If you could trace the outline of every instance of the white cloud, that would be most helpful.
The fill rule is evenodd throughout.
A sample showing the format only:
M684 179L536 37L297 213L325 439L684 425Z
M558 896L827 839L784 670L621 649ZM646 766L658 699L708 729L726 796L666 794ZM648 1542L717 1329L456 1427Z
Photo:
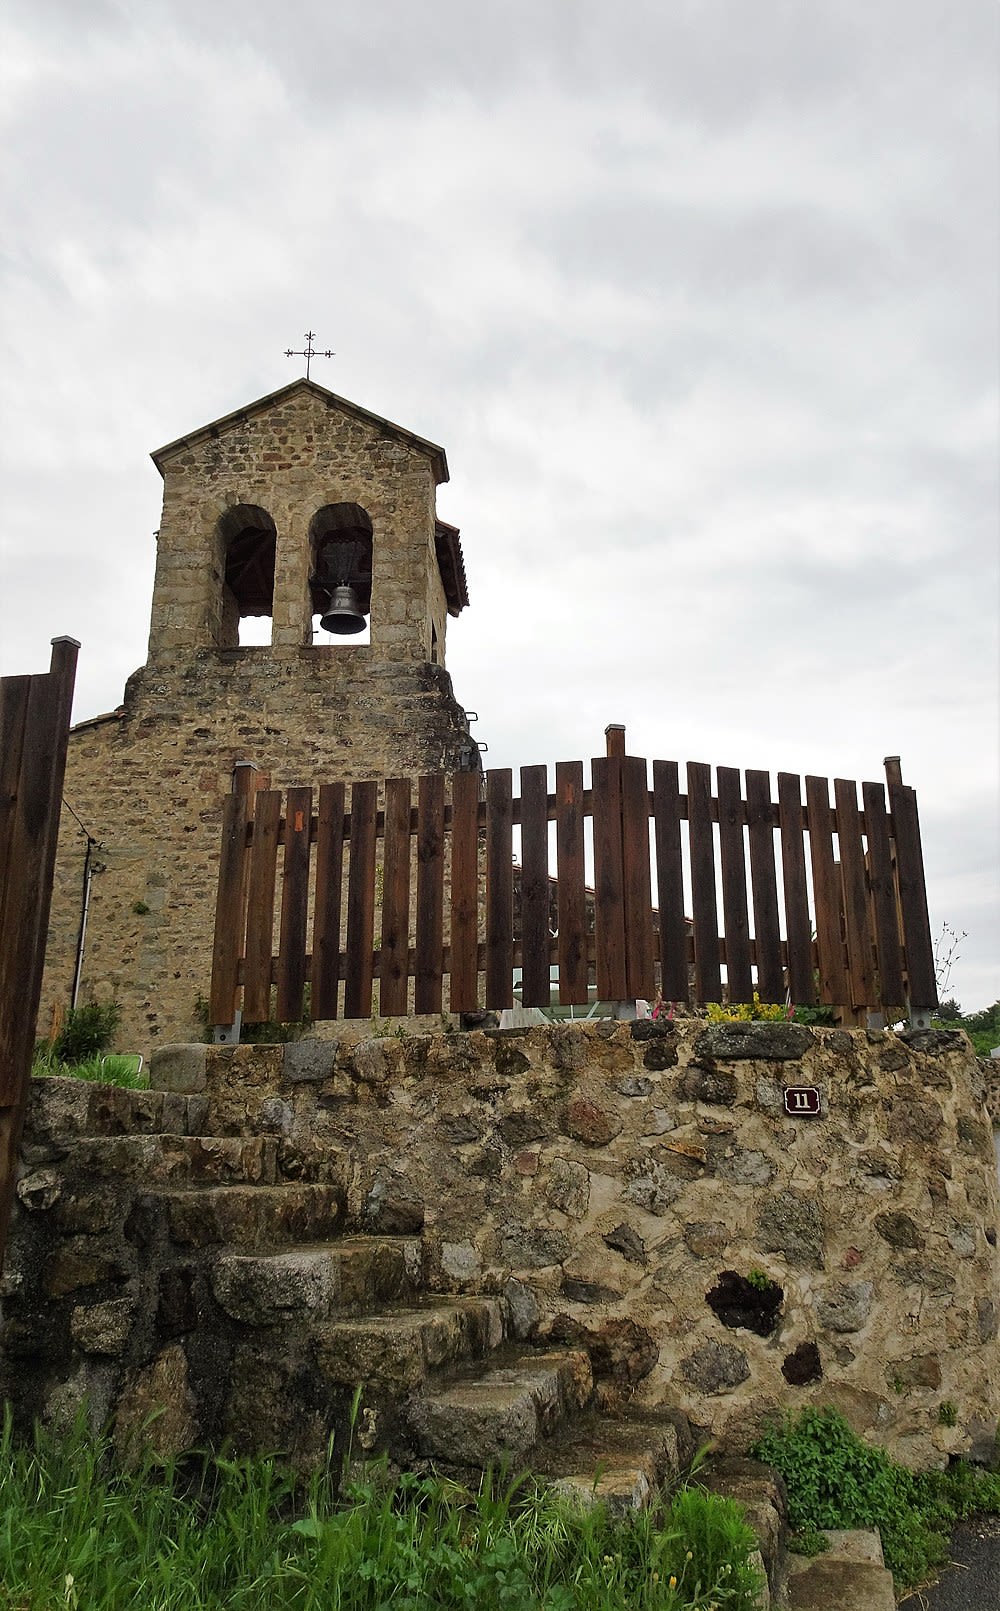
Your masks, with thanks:
M295 375L283 353L309 325L338 355L315 372L333 388L447 446L453 476L439 507L463 528L473 610L449 631L449 667L499 765L599 752L606 721L623 719L645 753L849 776L879 776L883 754L898 751L922 801L933 912L970 932L955 989L968 1007L1000 993L995 907L997 743L995 16L984 0L946 9L935 0L761 8L633 0L612 17L596 0L525 0L472 9L456 0L263 6L240 0L97 3L13 0L4 29L0 107L8 144L4 289L0 670L39 668L56 631L83 637L77 714L113 707L144 652L159 488L148 451Z

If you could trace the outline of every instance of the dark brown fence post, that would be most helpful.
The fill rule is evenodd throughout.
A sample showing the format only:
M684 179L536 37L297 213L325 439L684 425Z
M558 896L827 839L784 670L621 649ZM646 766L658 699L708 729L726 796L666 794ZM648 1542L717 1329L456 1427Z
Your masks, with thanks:
M246 904L249 867L247 852L248 824L252 818L257 791L268 788L269 778L251 762L241 761L234 766L232 792L226 799L223 810L223 828L213 945L213 957L209 1007L209 1019L217 1042L232 1042L239 1040L239 968L243 955L246 930Z
M53 640L49 673L0 680L0 1268L2 1263L14 1193L17 1149L23 1123L43 970L71 710L79 643L66 636Z
M885 761L893 835L896 851L896 878L904 948L907 989L907 1009L913 1027L929 1027L931 1012L938 1004L938 997L915 791L903 784L899 757L887 757Z

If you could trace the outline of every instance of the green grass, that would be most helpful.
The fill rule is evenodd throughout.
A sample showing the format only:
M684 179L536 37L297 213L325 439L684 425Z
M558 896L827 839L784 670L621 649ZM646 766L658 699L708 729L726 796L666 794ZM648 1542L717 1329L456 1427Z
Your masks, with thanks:
M70 1077L98 1083L111 1084L130 1089L149 1089L149 1081L140 1066L142 1060L136 1055L101 1054L73 1062L63 1062L48 1049L43 1047L36 1050L31 1072L33 1077L54 1076ZM0 1601L0 1611L4 1608Z
M679 1489L660 1509L616 1525L601 1508L589 1512L563 1506L531 1485L486 1479L477 1493L433 1477L395 1476L375 1465L338 1500L328 1478L297 1479L272 1459L233 1460L203 1456L127 1474L112 1467L107 1444L88 1435L81 1422L65 1439L38 1432L28 1445L18 1445L7 1426L0 1438L0 1606L6 1611L132 1611L279 1611L619 1611L751 1611L759 1604L759 1577L747 1560L756 1543L737 1506L693 1487Z
M752 1453L781 1472L788 1491L790 1525L802 1539L805 1553L815 1553L816 1533L823 1529L879 1528L886 1562L899 1589L924 1583L947 1557L949 1535L955 1523L975 1515L1000 1513L1000 1474L960 1462L942 1472L914 1473L893 1461L886 1451L863 1442L836 1411L808 1409L760 1438Z

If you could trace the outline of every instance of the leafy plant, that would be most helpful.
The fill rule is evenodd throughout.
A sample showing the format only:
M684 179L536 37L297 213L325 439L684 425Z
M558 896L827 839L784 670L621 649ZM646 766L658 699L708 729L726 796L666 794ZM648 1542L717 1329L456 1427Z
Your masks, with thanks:
M65 1064L80 1064L109 1050L121 1020L121 1006L116 1000L102 1001L92 999L83 1005L68 1010L63 1026L51 1043L49 1048L54 1059Z
M789 1014L788 1010L784 1005L776 1003L762 1003L758 994L755 990L752 1003L728 1004L706 1003L706 1016L711 1023L756 1021L787 1021Z
M827 1005L807 1005L791 1008L779 1003L762 1003L756 990L751 1003L731 1004L708 1003L705 1010L707 1019L713 1023L759 1021L782 1022L790 1021L811 1025L832 1025L834 1021L833 1008Z
M820 1004L818 1005L803 1005L795 1007L793 1015L793 1022L809 1025L834 1025L834 1009L828 1005Z
M1000 1511L1000 1474L980 1471L960 1462L943 1472L914 1473L893 1461L886 1451L863 1442L834 1409L808 1409L762 1436L751 1452L781 1472L788 1490L790 1526L802 1537L824 1529L874 1527L880 1530L886 1562L900 1588L923 1582L947 1555L948 1536L955 1521L977 1514Z
M758 1267L752 1267L746 1277L747 1283L757 1291L768 1291L771 1287L771 1280L767 1273Z

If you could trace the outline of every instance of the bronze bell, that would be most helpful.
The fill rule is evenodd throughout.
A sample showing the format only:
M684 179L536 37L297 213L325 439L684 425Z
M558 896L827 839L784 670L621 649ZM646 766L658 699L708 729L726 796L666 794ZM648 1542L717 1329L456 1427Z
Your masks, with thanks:
M348 584L338 584L330 594L328 610L321 618L320 625L323 630L339 635L351 635L362 631L366 624L354 588Z

